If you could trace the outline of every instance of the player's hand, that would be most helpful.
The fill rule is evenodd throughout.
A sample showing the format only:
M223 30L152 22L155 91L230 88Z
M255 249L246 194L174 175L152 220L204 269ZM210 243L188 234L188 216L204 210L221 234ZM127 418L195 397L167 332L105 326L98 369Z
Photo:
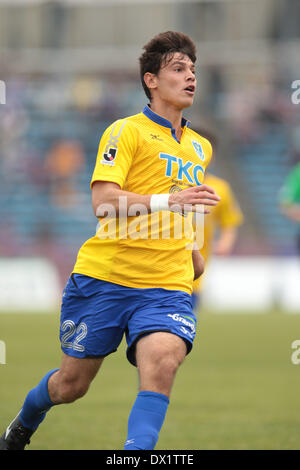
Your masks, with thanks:
M170 210L175 212L179 211L195 212L199 212L207 214L210 211L204 206L216 206L220 200L220 198L212 187L203 183L202 185L195 187L191 187L175 193L172 193L169 198L169 206Z

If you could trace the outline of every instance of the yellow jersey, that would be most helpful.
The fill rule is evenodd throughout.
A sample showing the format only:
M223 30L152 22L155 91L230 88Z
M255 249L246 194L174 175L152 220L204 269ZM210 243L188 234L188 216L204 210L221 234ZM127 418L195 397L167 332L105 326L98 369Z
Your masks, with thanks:
M96 234L84 243L79 251L73 272L82 274L106 281L134 288L160 288L183 291L191 293L194 273L190 246L193 239L192 214L185 217L178 213L163 211L151 214L143 213L143 208L137 208L136 212L122 218L113 216L100 218ZM142 195L170 193L202 184L206 167L211 159L212 149L210 142L192 130L187 120L182 119L182 135L179 142L170 122L152 111L147 105L141 113L116 121L106 129L101 139L94 171L92 176L91 185L97 181L107 181L117 183L121 189Z
M218 228L236 227L241 225L243 222L243 215L238 203L228 182L208 172L205 176L204 183L212 187L221 199L217 205L209 207L210 213L204 216L204 235L203 246L200 251L206 263L211 256L213 243L216 232ZM201 289L205 273L193 282L193 291L197 292Z

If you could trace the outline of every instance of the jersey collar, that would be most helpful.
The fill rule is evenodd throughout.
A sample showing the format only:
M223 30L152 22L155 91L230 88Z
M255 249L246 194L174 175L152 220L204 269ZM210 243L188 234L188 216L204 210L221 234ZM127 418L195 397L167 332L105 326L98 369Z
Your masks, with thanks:
M177 142L177 139L175 134L175 130L172 126L171 122L168 120L157 114L152 110L151 111L150 105L146 105L143 111L144 115L156 123L160 125L171 129L172 136L173 136ZM184 118L182 118L181 126L184 128L185 127L189 127L191 122Z

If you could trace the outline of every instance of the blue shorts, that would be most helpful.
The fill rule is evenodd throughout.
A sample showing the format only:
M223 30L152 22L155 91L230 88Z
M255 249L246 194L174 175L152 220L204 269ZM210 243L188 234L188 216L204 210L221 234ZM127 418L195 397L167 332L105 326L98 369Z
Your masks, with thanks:
M191 296L186 292L156 288L137 289L123 286L79 274L72 274L68 281L63 294L61 312L60 336L61 346L64 353L70 356L81 358L88 357L103 357L117 350L125 332L127 343L127 357L130 363L136 366L135 357L135 346L138 340L144 335L159 331L170 332L180 337L185 341L188 354L191 350L196 330L196 318L192 310Z

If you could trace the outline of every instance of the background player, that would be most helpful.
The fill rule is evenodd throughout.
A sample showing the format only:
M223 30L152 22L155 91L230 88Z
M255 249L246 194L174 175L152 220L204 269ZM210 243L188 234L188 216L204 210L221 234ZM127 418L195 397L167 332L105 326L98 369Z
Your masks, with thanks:
M280 192L280 206L283 213L287 217L295 223L296 223L298 228L297 243L298 254L300 254L300 160L290 171L288 175Z
M224 179L216 176L210 172L206 172L204 182L213 188L220 197L220 201L216 207L212 207L209 214L205 215L204 226L204 234L203 245L200 251L203 261L205 269L203 275L198 277L193 283L193 292L192 297L194 313L198 312L201 300L201 295L205 278L205 271L207 264L213 255L222 256L227 256L231 254L238 236L238 228L243 224L243 214L237 200L229 183ZM212 144L214 153L217 151L218 143L215 136L209 134L209 139ZM205 131L202 135L208 135Z

